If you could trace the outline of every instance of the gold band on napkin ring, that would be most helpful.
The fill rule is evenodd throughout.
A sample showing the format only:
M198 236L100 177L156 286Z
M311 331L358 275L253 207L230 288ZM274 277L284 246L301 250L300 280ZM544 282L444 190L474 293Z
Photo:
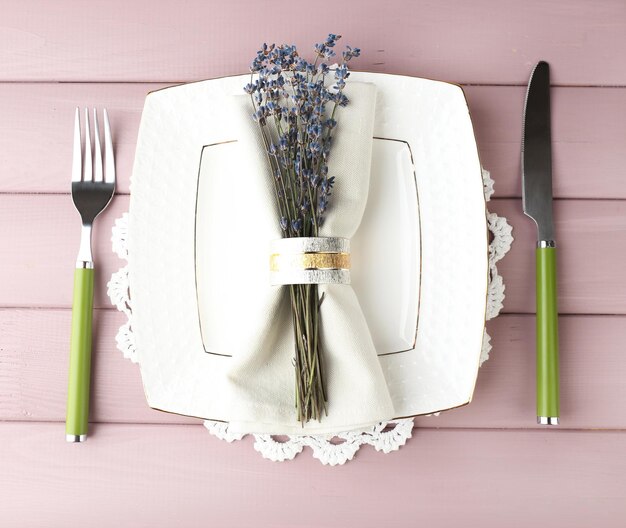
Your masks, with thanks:
M280 239L272 241L270 252L270 284L275 285L300 284L350 284L350 245L348 239L336 237L294 237Z
M282 254L272 254L270 257L270 271L275 272L279 272L285 269L290 269L313 270L317 269L326 270L350 270L350 253L334 253L320 252L318 253Z

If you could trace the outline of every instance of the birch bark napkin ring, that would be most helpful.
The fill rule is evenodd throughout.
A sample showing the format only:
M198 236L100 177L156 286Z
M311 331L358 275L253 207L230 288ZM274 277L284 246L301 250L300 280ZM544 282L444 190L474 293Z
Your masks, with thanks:
M344 238L336 237L296 237L294 238L284 238L273 240L270 245L270 281L272 285L307 284L350 284L350 241Z

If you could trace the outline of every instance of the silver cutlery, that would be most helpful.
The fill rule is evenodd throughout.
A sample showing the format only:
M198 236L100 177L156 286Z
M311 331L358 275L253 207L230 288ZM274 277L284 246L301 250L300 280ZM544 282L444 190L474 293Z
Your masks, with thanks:
M525 106L522 151L523 207L524 213L536 222L538 233L538 239L536 251L536 384L537 421L540 425L559 425L559 395L558 324L556 268L556 246L553 219L553 211L550 100L550 86L549 65L541 60L534 69L529 82Z
M75 119L71 189L74 204L80 215L82 223L80 243L74 278L69 375L66 422L66 441L71 442L83 442L87 436L90 386L94 266L91 245L92 226L97 216L108 206L115 192L115 166L110 127L107 111L103 109L105 158L103 162L97 113L93 108L93 154L88 109L84 113L84 159L81 137L80 110L76 108Z

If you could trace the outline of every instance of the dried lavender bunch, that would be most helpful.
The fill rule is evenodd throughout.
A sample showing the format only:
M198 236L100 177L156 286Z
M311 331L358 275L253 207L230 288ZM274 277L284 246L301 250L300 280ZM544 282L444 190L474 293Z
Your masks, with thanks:
M279 215L278 221L284 237L316 237L324 221L335 178L327 172L333 132L337 126L335 118L337 108L348 105L348 98L342 93L350 73L346 64L361 53L359 49L346 46L339 63L331 66L327 61L336 57L335 46L341 35L329 34L325 41L314 45L315 57L312 63L300 56L294 45L263 45L252 62L250 83L243 88L250 95L254 109L253 119L259 124L272 173ZM312 419L320 420L326 411L326 398L320 337L320 306L323 299L319 294L317 285L291 285L290 290L295 342L295 359L296 381L295 402L298 418L303 424Z

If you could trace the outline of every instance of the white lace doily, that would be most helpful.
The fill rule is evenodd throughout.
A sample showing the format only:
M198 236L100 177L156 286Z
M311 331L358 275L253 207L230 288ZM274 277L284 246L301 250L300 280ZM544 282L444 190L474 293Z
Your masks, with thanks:
M352 459L362 445L370 445L380 452L389 453L402 447L412 435L413 419L409 418L391 422L382 422L366 430L328 435L291 435L282 440L271 435L255 434L254 448L265 458L274 461L291 460L307 446L311 448L313 456L325 465L340 465ZM489 245L489 283L486 320L493 319L499 314L503 306L505 287L496 265L510 249L513 240L512 229L505 218L492 213L487 213L487 220L492 239ZM116 336L117 347L127 359L137 364L136 348L132 331L132 307L129 288L128 265L113 273L108 285L108 294L114 306L127 316L127 321L120 328ZM124 213L115 223L112 232L112 248L119 258L128 261L127 237L128 229L128 213ZM219 439L231 442L242 439L245 435L228 432L228 423L205 420L204 424L208 431ZM494 191L494 182L488 171L483 170L483 178L485 198L488 202ZM491 351L490 337L485 329L480 360L480 364L487 360Z

